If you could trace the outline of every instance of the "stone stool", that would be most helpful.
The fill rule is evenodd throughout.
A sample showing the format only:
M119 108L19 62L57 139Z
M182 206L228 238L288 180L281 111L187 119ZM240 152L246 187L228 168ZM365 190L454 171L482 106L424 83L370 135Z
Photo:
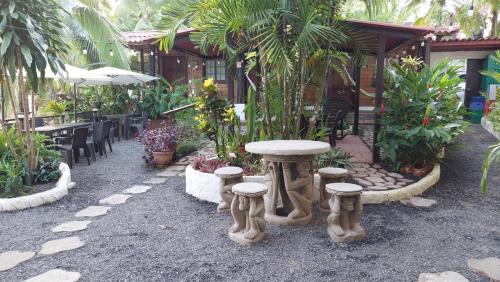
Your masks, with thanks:
M331 197L331 195L326 191L325 186L326 184L340 182L345 182L349 176L349 173L347 169L330 167L326 167L318 170L318 174L320 175L320 182L319 189L320 197L319 206L321 211L330 213L330 208L328 202Z
M229 230L228 235L230 239L243 245L252 245L263 239L265 235L265 218L264 220L265 209L263 195L267 193L267 187L265 184L250 182L238 183L232 187L232 190L235 195L231 205L231 212L234 219L234 224Z
M223 167L215 170L214 173L217 176L222 180L220 185L219 192L221 199L217 209L220 212L230 211L232 201L234 197L232 190L233 185L243 182L243 169L239 167L230 166L228 167Z
M327 219L328 226L327 231L331 239L336 242L346 242L356 240L360 240L365 237L365 231L359 223L362 212L361 194L363 189L361 186L349 183L331 183L326 185L326 191L332 194L329 204L331 212Z

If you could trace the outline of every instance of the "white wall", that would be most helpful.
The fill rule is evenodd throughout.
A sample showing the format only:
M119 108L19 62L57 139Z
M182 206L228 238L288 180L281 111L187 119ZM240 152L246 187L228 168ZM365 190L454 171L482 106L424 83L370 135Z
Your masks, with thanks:
M430 57L430 62L431 66L433 66L438 63L444 59L482 59L486 58L489 54L494 54L494 51L456 51L454 52L431 52Z

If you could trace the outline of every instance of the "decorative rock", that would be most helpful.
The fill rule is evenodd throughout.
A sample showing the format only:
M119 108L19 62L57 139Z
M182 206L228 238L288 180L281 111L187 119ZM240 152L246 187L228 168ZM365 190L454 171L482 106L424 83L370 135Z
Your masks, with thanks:
M163 184L166 180L166 178L152 178L150 179L142 182L145 184Z
M179 174L179 171L172 171L174 170L168 171L168 170L160 173L157 173L156 176L163 177L170 177L175 176Z
M217 209L219 212L230 211L231 205L234 195L232 191L232 187L236 184L243 182L243 169L239 167L230 166L228 167L223 167L215 170L214 173L217 177L221 178L219 189L219 193L221 198Z
M326 185L326 190L331 194L331 198L329 202L331 213L327 219L328 225L327 232L332 240L339 243L356 240L360 240L365 237L365 231L359 223L362 212L362 203L360 198L363 188L358 185L347 183L331 183Z
M369 175L365 173L356 173L352 175L354 176L352 177L361 178L368 177Z
M365 180L375 183L381 183L385 182L384 179L380 178L381 177L372 176L370 177L366 177Z
M74 236L76 237L70 237L59 239L49 241L43 244L39 253L39 254L44 255L49 255L57 253L64 251L76 249L81 247L85 245L86 244L79 239L81 238Z
M370 182L363 179L356 179L358 178L354 179L355 181L361 185L366 187L367 186L373 186L373 183Z
M382 167L378 164L373 164L372 167L376 169L381 169Z
M98 202L101 204L103 204L116 205L125 203L131 196L131 195L118 194L114 194L104 199L102 199Z
M437 201L431 199L427 199L419 197L412 197L410 198L405 200L401 200L401 203L408 206L419 208L430 208L436 204L437 204Z
M79 280L81 276L80 273L76 272L70 272L60 269L53 269L46 272L26 280L23 282L75 282Z
M265 221L264 217L265 211L263 195L267 192L267 187L265 184L249 182L236 184L232 188L232 190L235 195L231 205L231 213L234 219L234 225L229 229L228 234L229 238L234 241L243 245L252 245L263 239L265 235Z
M55 233L60 232L73 232L87 229L88 224L92 223L90 222L92 221L69 221L61 224L51 229L51 231Z
M132 194L139 194L144 193L153 187L149 186L141 185L134 185L132 187L122 191L123 193Z
M394 183L397 181L392 177L384 177L384 179L388 182Z
M437 273L422 273L419 275L418 282L469 282L469 280L460 274L456 272L450 271L445 271L447 272Z
M387 173L387 175L394 178L398 178L401 179L405 177L400 174L396 173Z
M500 280L500 258L490 257L483 259L468 259L467 263L470 269L475 272L488 277L490 281L499 282Z
M107 214L107 213L111 208L112 207L98 206L90 206L86 208L81 210L75 214L75 217L95 217Z
M359 172L367 172L368 170L366 168L360 167L354 167L353 170Z
M19 264L32 258L35 256L35 252L27 251L28 252L12 251L7 251L9 252L0 253L0 272L8 270L13 268Z

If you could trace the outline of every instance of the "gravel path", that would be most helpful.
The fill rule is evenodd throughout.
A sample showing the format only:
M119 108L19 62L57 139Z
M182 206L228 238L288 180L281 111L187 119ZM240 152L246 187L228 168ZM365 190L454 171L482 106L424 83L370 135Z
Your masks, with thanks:
M87 244L78 249L47 256L38 256L6 272L0 272L0 281L20 281L55 268L82 273L81 281L214 281L225 280L240 281L255 280L278 281L416 281L420 272L457 271L473 281L487 281L468 270L466 260L470 258L500 257L500 166L496 166L491 173L490 192L486 197L479 194L480 168L483 151L495 140L478 126L472 126L471 131L462 137L456 150L448 151L442 167L441 181L423 196L439 201L431 210L420 210L399 204L377 205L366 205L361 222L368 235L364 241L338 245L331 242L326 232L325 217L316 213L312 224L301 227L281 227L268 225L266 240L252 247L242 247L228 239L226 233L232 222L230 214L216 214L216 204L200 202L184 193L184 178L176 176L168 178L166 184L156 185L146 193L133 195L125 204L114 206L107 215L93 219L87 230L70 233L66 236L78 236ZM51 205L13 213L0 213L0 252L12 250L38 251L45 241L66 237L62 233L54 234L49 229L65 221L74 220L74 212L91 205L98 205L99 200L153 177L158 171L145 168L142 161L140 145L133 141L115 143L114 152L90 166L78 164L72 173L77 185L66 198Z

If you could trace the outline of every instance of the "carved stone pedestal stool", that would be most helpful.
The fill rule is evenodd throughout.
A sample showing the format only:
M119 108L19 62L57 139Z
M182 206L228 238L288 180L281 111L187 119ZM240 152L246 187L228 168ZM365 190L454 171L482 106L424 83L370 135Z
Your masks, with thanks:
M349 183L331 183L326 185L326 191L332 195L329 201L331 212L327 219L328 226L327 231L331 239L336 242L345 242L357 240L360 240L365 237L365 231L359 223L362 212L362 207L361 198L362 188L361 186Z
M231 205L231 212L234 219L234 224L229 230L228 235L230 239L243 245L252 245L263 239L265 235L265 222L264 215L265 211L263 195L267 193L267 187L265 184L249 182L244 182L233 186L232 190L235 195Z
M221 200L217 208L218 212L226 212L230 211L232 201L234 197L232 190L233 185L243 182L243 169L239 167L230 166L228 167L223 167L218 169L214 171L214 174L222 179L220 186L219 191L221 198Z
M349 176L349 173L347 169L330 167L326 167L318 170L318 174L320 175L320 179L319 192L320 196L319 207L322 212L330 212L330 208L328 202L331 197L330 193L327 192L325 188L326 184L333 183L341 182L345 182Z

